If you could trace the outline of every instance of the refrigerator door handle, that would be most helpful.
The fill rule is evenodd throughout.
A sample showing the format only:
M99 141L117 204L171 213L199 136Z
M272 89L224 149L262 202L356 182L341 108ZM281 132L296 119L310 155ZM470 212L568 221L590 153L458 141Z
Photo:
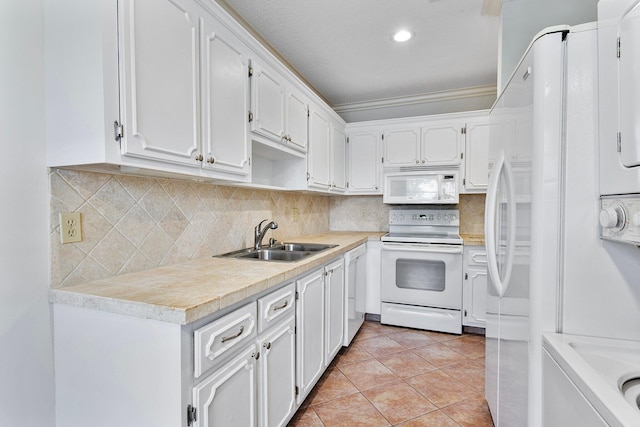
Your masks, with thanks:
M509 162L506 161L504 153L501 153L491 172L487 193L485 210L486 212L485 219L487 262L487 267L490 278L495 291L499 297L503 297L508 287L513 264L515 245L516 220L514 183L513 174ZM500 177L504 171L507 194L506 198L508 214L507 247L504 279L500 275L496 253L496 224L498 187L500 183Z

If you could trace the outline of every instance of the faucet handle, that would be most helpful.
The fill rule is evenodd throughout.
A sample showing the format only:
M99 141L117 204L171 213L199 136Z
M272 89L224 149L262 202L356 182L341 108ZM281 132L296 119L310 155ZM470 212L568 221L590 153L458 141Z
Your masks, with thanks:
M260 222L255 228L256 230L260 230L261 227L264 222L268 221L268 219L265 219L261 221Z

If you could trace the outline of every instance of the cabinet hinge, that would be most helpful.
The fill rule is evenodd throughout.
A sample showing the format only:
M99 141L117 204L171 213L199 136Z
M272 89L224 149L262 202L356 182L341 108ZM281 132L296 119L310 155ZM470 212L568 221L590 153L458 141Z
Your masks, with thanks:
M468 280L468 273L465 273L465 280Z
M381 138L384 142L384 132L381 136Z
M349 186L349 182L346 183L346 187L348 190Z
M346 142L348 145L349 141L349 137L346 138Z
M467 317L467 311L465 308L464 313L464 317Z
M616 46L616 57L619 58L621 57L621 42L620 37L617 37Z
M466 185L466 178L463 178L463 186Z
M381 163L384 164L384 157L381 158Z
M192 426L193 422L197 420L197 409L190 404L187 407L187 426Z
M253 67L249 66L248 69L248 77L250 77L250 79L253 75Z
M295 299L298 300L299 300L299 294L297 290L295 293Z
M463 135L466 134L467 130L466 126L461 128L461 132Z
M308 106L307 109L307 117L310 117L310 111Z
M248 166L251 166L251 157L248 157Z
M299 395L299 387L297 386L295 386L295 394L296 396Z
M123 125L118 122L119 121L114 121L114 133L115 139L116 141L120 141L124 136L124 132Z
M248 114L248 120L250 124L252 122L254 117L252 112L250 110Z
M310 174L308 172L307 174L307 180L308 182L311 178Z
M617 134L617 152L621 152L621 134L619 131Z

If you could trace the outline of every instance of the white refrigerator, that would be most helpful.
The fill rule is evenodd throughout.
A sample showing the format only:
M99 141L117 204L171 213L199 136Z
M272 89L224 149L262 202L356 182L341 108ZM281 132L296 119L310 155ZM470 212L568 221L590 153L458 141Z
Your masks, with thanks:
M566 225L586 211L597 217L597 197L583 198L584 202L567 204L566 189L584 178L584 184L577 190L597 194L596 162L576 168L567 166L572 152L582 146L595 154L595 136L597 132L597 38L595 25L586 24L578 27L563 26L550 28L536 36L492 109L489 160L491 170L485 208L485 229L488 258L489 283L487 301L485 392L495 426L541 426L542 384L542 332L563 332L563 285L567 281L565 265L566 248L572 244L565 232ZM597 218L596 223L585 225L591 233L597 234Z

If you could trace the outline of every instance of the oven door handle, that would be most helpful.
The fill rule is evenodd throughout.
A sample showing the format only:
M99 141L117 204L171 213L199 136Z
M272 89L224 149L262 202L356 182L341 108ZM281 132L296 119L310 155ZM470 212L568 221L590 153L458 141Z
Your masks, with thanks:
M463 250L462 245L455 246L451 247L447 246L434 246L402 244L387 243L383 243L382 250L386 251L405 252L439 253L446 254L462 254Z

